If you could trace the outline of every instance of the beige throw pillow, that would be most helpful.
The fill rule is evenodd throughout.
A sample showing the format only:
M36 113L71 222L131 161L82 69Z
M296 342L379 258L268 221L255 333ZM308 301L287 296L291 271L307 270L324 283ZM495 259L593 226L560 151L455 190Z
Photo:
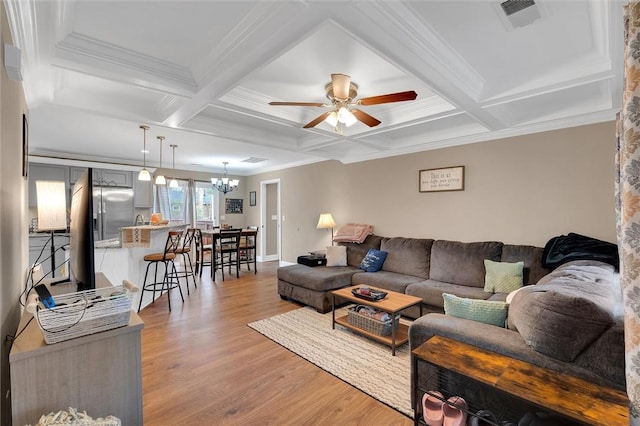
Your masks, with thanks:
M326 251L327 267L334 266L347 266L347 259L346 246L328 246Z

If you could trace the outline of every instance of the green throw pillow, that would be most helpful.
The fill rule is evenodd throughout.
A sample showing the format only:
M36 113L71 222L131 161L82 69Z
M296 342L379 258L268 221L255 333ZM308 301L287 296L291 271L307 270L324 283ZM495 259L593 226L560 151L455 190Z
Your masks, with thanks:
M486 273L485 280L484 291L494 293L509 293L523 286L523 274L524 262L520 261L515 263L497 262L485 259L484 261Z
M508 309L508 304L504 302L494 301L488 301L480 299L475 299L461 298L451 294L443 293L445 314L498 326L504 328Z

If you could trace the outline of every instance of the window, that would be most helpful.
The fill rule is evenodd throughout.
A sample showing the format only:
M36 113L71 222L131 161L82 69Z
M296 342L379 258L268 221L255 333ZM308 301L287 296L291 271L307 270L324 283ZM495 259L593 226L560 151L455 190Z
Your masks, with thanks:
M160 186L154 185L154 191L156 195L154 198L154 211L161 211L164 220L170 220L170 224L178 225L188 223L186 203L188 186L188 181L184 180L178 180L178 188L171 188L167 185Z
M218 192L214 190L210 182L196 181L195 186L194 202L196 222L196 226L203 229L210 229L214 226L218 225Z

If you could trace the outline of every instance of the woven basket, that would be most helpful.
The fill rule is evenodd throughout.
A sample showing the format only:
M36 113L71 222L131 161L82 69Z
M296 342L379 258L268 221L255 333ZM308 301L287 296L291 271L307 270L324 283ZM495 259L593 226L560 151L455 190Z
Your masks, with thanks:
M46 308L39 302L35 315L38 325L42 331L45 342L51 344L127 325L130 318L132 294L130 290L123 286L103 288L55 296L56 307Z
M392 323L391 318L387 321L380 321L374 318L361 314L356 311L356 307L352 307L347 309L347 319L348 323L363 330L376 335L385 336L389 335L392 331L391 327ZM393 322L394 327L397 331L399 324L400 314L397 314Z

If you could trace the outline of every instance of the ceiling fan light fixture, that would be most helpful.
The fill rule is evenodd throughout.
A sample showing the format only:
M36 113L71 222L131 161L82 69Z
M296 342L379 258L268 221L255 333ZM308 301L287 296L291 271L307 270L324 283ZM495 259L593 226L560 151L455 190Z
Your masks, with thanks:
M338 114L334 111L332 111L328 117L324 120L333 127L336 127L338 123Z
M350 110L345 107L341 107L338 112L338 120L346 126L349 127L356 123L357 121L356 117L353 114Z

